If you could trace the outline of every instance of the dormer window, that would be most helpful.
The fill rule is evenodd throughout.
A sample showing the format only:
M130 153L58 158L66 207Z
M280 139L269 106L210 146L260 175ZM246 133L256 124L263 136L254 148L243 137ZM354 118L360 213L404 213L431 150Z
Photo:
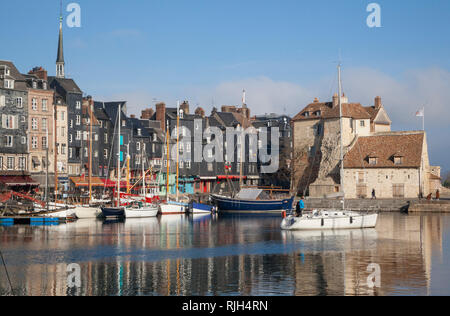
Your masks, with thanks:
M182 119L184 118L184 111L181 109L179 112L179 118Z
M309 112L305 112L303 115L305 116L303 117L309 117L310 115L310 113Z
M14 89L14 80L5 79L4 82L4 88L9 89Z
M142 133L141 129L137 129L137 133L139 137L140 135L141 137Z
M10 69L9 68L5 68L5 75L8 76L10 75Z
M319 110L314 113L316 116L321 116L321 111Z
M377 158L375 157L369 157L369 164L372 165L377 165Z
M47 90L47 82L43 82L43 89L46 90Z
M403 157L397 156L395 156L394 159L394 163L395 165L399 165L403 164Z
M33 89L37 89L37 82L36 81L32 81L32 87Z

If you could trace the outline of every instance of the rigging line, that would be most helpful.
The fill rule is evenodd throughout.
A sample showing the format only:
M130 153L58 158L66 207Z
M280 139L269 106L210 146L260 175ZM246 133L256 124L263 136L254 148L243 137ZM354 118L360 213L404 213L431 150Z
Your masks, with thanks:
M0 254L2 261L6 274L7 279L11 290L12 295L14 296L14 292L11 281L9 275L5 261L3 255L2 251L0 249Z
M114 138L116 134L116 130L118 122L118 115L116 116L116 120L115 122L113 134L112 143L111 149L112 149L109 153L108 166L107 173L107 180L109 179L109 169L110 171L111 161L113 156L114 142ZM105 181L103 193L103 197L104 196L106 191L107 181L106 181Z

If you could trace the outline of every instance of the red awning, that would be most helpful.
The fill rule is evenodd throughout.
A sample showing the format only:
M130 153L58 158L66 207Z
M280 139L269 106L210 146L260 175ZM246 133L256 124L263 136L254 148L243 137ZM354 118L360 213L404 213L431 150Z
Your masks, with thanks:
M216 179L221 180L228 180L226 179L235 180L239 180L242 178L239 176L227 176L221 175L216 177L218 178ZM242 179L247 179L247 177L245 176L243 176Z
M104 184L107 188L117 188L117 183L118 182L107 179L108 180L102 179L102 180ZM127 184L126 181L121 181L120 186L122 188L127 188Z
M31 177L29 176L0 176L0 184L4 184L4 185L12 187L15 186L38 186L41 185L37 182L33 181Z

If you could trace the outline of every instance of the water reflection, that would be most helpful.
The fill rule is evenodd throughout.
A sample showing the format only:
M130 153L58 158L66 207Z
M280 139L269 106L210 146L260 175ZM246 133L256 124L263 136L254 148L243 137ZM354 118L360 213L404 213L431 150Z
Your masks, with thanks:
M442 258L443 248L443 235L449 235L450 217L437 215L411 216L396 214L381 214L377 229L330 232L282 232L279 227L280 220L276 218L219 218L209 215L197 215L191 216L171 215L158 218L138 219L110 222L83 220L65 225L45 227L14 226L0 228L1 246L16 294L25 295L281 295L411 295L430 294L432 262L436 255ZM66 268L69 263L78 263L81 267L81 289L68 289ZM372 262L381 266L381 288L369 289L367 268ZM0 294L7 294L10 290L3 270L0 274Z

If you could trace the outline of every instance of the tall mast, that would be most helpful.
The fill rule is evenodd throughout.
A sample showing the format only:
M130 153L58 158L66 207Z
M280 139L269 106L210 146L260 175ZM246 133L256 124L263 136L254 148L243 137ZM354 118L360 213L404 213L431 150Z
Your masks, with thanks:
M179 197L179 133L180 117L179 115L180 111L180 103L181 102L177 101L177 144L177 154L176 173L176 199L178 203Z
M169 190L170 164L170 158L169 133L169 122L167 122L166 138L167 146L166 150L167 150L166 158L167 164L166 189L166 198L168 202L169 194Z
M146 187L146 175L144 163L144 152L143 148L142 148L141 149L141 161L142 167L143 185L144 199L146 202L146 194L147 196ZM141 148L142 146L143 147L144 142L142 142Z
M90 99L88 99L88 107L90 124L89 147L89 204L91 203L92 199L92 170L91 172L92 166L92 134L93 130L92 121L92 103Z
M245 137L244 130L245 130L247 114L244 111L243 118L241 135L240 139L241 139L240 161L240 181L239 179L240 188L242 188L243 184L243 178L244 158L245 141ZM247 91L243 90L242 103L242 107L245 108L246 106L246 92Z
M55 195L55 202L56 204L58 193L58 169L57 158L58 154L57 150L58 146L57 141L57 107L55 99L55 95L53 99L54 107L54 118L53 122L54 126L54 162L55 182L55 191L54 189Z
M47 211L49 211L49 177L48 173L49 157L49 151L48 147L49 143L49 132L48 127L47 125L46 132L46 184L45 195L46 199Z
M118 199L117 203L117 207L120 207L120 191L121 173L120 169L121 157L120 158L121 150L121 106L119 103L118 108L118 153L117 172L117 199Z
M339 96L338 100L339 104L340 120L340 177L341 191L343 194L342 206L344 210L345 208L345 202L344 181L344 156L343 135L343 124L342 93L341 72L341 65L339 62L338 67L338 82Z

